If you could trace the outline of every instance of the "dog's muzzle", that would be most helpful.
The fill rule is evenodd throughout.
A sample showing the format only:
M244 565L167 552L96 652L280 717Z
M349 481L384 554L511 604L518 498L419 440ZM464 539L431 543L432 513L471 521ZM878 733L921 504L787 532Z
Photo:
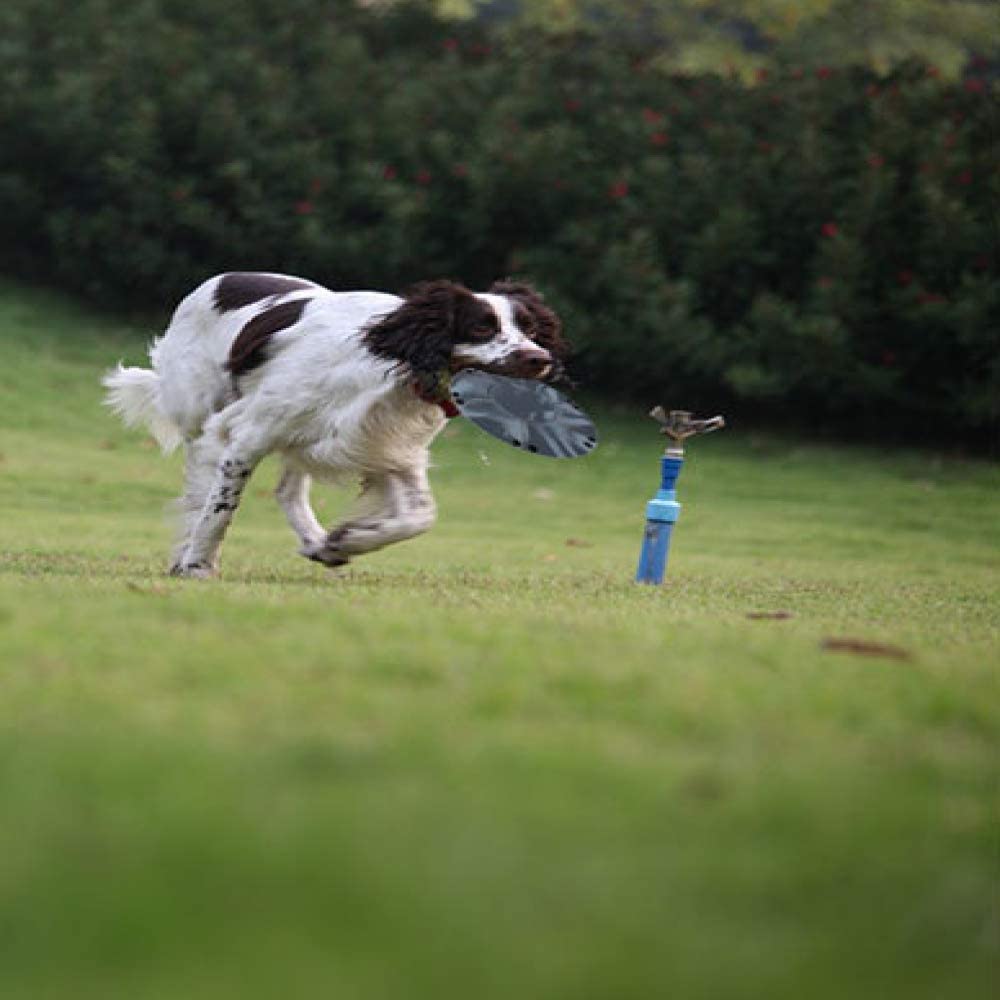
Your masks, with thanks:
M518 349L494 361L486 362L471 358L458 356L452 360L451 370L453 374L469 368L491 374L524 379L543 380L556 372L561 367L553 356L545 349L539 347Z
M548 351L540 348L523 348L513 352L503 359L489 366L488 371L492 373L518 378L531 379L543 379L551 372L554 360Z

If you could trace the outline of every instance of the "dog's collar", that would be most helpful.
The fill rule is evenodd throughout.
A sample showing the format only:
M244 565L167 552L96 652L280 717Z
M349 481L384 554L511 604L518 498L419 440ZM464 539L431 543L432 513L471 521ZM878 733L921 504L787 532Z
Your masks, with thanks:
M458 416L460 412L451 397L450 388L450 376L448 372L442 372L435 376L419 378L412 383L413 389L418 398L424 402L438 406L448 419Z

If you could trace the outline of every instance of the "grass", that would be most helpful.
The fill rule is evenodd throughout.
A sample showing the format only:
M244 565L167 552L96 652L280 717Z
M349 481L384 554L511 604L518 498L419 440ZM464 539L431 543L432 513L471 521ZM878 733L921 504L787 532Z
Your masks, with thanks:
M0 284L0 803L0 994L18 998L269 998L274 996L539 998L970 998L988 995L997 964L1000 587L1000 469L943 455L815 445L732 429L694 444L680 486L684 503L666 587L632 585L645 501L656 484L655 426L637 414L601 413L602 448L585 461L558 463L519 454L456 420L435 448L440 523L433 533L333 574L301 559L270 495L274 467L259 470L226 545L222 581L183 583L161 575L170 541L162 506L177 490L180 469L99 409L97 374L120 356L140 361L145 334L42 292ZM910 658L830 652L825 639L849 638L896 646ZM325 494L323 516L333 518L340 500Z

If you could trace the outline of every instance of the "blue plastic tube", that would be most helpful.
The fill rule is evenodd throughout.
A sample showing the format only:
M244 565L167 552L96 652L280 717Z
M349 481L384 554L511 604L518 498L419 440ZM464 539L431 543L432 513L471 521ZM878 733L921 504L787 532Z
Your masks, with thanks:
M661 584L665 574L672 531L680 513L681 505L676 499L676 482L683 464L683 457L667 455L661 459L661 486L653 499L646 506L646 524L635 582L649 584Z

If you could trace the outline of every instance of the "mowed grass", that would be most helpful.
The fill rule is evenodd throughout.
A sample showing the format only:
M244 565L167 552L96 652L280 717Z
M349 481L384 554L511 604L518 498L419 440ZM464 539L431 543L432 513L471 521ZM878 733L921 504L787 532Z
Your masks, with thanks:
M47 293L0 285L0 995L12 998L512 998L985 998L998 962L998 785L1000 750L1000 474L996 466L948 456L817 445L731 429L693 444L679 487L685 504L664 588L632 584L647 499L656 486L659 442L642 400L629 415L599 410L603 446L588 460L560 463L520 454L456 420L435 447L439 526L430 534L332 573L301 559L271 495L274 466L259 469L226 544L222 580L190 583L163 577L171 530L162 508L178 489L180 468L99 408L98 373L121 356L141 362L146 331L76 308ZM879 656L825 650L829 638L894 646ZM343 500L321 489L322 516L333 519Z

